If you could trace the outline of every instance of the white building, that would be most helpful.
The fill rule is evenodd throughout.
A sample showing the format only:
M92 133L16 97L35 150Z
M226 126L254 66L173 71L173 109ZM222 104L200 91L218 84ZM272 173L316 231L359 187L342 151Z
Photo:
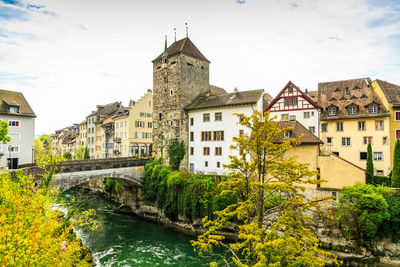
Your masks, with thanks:
M0 144L0 152L4 155L1 159L1 168L15 169L22 165L33 163L34 143L34 128L36 115L26 100L22 93L18 92L4 90L0 90L0 120L8 122L9 126L9 131L8 135L12 140L6 144Z
M230 172L222 166L230 163L229 155L234 155L239 156L239 151L230 149L230 145L233 144L232 138L248 131L238 124L239 120L235 113L243 114L249 117L255 109L261 112L265 105L263 95L263 89L239 92L235 88L235 92L226 94L217 95L210 93L200 95L193 103L186 108L189 120L188 151L188 170L191 172L222 175Z
M266 108L265 111L269 110L272 116L277 116L277 120L282 121L298 121L311 132L318 137L319 135L319 119L320 107L308 96L303 92L293 83L290 80L288 83Z

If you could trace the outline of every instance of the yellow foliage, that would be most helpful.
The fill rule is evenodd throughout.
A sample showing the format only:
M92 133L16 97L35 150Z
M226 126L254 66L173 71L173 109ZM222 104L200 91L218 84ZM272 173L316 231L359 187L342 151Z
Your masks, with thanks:
M91 255L87 254L83 255L81 242L72 235L72 225L65 226L57 211L52 209L54 202L54 198L48 190L41 189L34 191L31 179L26 178L19 174L16 181L12 181L9 173L2 173L0 179L0 266L90 266L85 257Z

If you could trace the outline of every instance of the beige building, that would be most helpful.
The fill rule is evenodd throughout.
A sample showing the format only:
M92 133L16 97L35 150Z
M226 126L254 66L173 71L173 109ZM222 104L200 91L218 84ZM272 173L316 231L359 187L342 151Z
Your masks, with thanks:
M86 147L87 145L87 122L86 120L82 122L78 125L78 131L77 144L78 148L80 146Z
M373 154L374 172L375 175L389 175L391 163L390 143L389 136L390 113L380 98L371 85L371 80L367 78L319 83L318 88L318 105L322 106L322 111L320 119L320 138L324 141L323 152L327 154L333 153L361 168L366 168L367 148L368 144L372 145Z
M129 128L133 126L129 124L129 109L126 109L118 115L113 118L115 122L114 151L114 156L117 157L126 157L130 156L129 141Z
M136 105L132 105L129 110L128 123L129 151L129 155L133 156L138 155L148 154L152 152L152 145L153 123L153 97L152 92L149 88L145 95L134 104ZM125 128L120 128L120 133L125 132Z
M292 158L301 163L309 163L309 170L317 170L319 174L316 178L326 181L316 185L308 185L308 187L317 188L324 190L331 190L335 191L342 188L344 186L351 186L358 182L365 183L365 170L335 154L323 154L320 149L323 142L297 121L283 121L279 123L279 128L292 128L285 137L290 138L294 138L302 143L301 144L286 152L284 157Z

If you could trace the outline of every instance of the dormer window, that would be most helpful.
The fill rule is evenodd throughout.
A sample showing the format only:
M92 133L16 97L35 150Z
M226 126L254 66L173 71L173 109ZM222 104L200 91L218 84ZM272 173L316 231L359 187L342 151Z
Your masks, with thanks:
M368 108L369 114L377 114L379 110L378 105L374 103L372 104L370 104Z
M287 139L291 137L291 131L289 130L284 133L284 138Z
M348 107L348 115L357 115L358 111L358 107L356 105L352 105Z
M346 87L345 90L345 95L350 95L350 92L348 87Z
M330 108L329 106L327 110L328 112L328 116L335 116L336 114L336 107L334 106L330 106Z
M9 112L12 113L19 113L19 107L17 106L10 106L9 108Z

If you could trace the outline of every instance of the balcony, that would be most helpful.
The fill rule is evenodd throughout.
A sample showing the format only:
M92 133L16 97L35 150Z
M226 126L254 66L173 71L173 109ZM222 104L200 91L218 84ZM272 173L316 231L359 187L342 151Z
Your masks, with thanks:
M121 138L119 137L115 137L113 138L114 142L119 143L121 143Z

